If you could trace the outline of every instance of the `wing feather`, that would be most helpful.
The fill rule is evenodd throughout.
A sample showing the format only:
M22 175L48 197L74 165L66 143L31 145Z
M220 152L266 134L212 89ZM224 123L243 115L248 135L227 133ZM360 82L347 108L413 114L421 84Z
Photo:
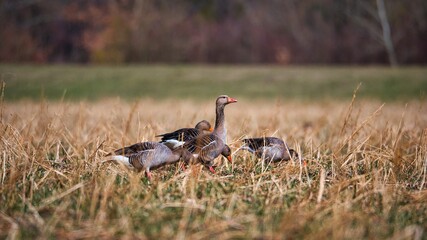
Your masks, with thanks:
M191 153L196 153L200 152L203 148L209 145L213 142L217 140L217 137L213 134L202 134L188 141L184 144L184 148L188 149Z
M160 143L152 142L141 142L143 143L138 143L119 149L115 150L114 153L116 155L121 155L125 156L133 154L135 154L142 151L155 149L158 145Z
M264 138L253 138L243 139L242 141L248 145L248 147L255 151L262 147L276 145L284 145L284 143L281 139L273 137L266 137Z
M200 131L194 128L182 128L184 129L179 129L175 131L170 133L166 133L161 135L157 135L156 137L162 137L161 142L164 142L168 140L188 141L189 140L200 135Z

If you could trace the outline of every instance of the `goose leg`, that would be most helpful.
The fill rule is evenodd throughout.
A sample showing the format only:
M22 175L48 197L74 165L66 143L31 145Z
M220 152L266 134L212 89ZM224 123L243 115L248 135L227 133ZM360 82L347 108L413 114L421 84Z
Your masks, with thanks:
M151 173L149 170L149 169L148 167L145 171L146 175L147 178L151 181L152 178Z
M184 163L180 163L182 171L185 171L186 169L185 164Z

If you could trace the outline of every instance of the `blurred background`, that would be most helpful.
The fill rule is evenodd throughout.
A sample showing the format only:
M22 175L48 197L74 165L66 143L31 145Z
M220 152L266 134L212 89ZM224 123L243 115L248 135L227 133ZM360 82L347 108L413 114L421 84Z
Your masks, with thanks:
M158 98L199 98L212 99L221 94L226 93L236 97L309 99L330 98L351 98L354 90L362 82L358 95L385 100L424 99L427 91L427 70L424 66L427 62L427 0L404 1L400 0L261 0L144 0L72 0L51 1L45 0L0 0L0 80L6 84L5 99L12 100L26 98L36 99L45 98L97 99L117 96L130 99L143 97Z
M59 1L39 0L1 0L0 5L0 58L1 62L76 63L264 63L289 64L425 64L427 60L427 1L423 0L404 1L400 0L308 0L304 1L290 0L265 0L261 1L233 0L181 0L171 1L165 0L147 1L125 0L63 0Z

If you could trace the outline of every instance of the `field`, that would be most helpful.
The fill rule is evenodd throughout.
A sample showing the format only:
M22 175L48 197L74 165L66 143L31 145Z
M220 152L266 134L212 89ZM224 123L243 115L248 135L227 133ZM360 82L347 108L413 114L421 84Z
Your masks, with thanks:
M351 99L353 92L360 83L358 97L388 101L406 101L414 99L425 99L427 92L427 67L409 67L394 69L383 67L327 67L317 66L309 67L245 66L163 65L98 66L64 65L0 65L0 81L6 82L6 91L4 96L6 100L32 99L39 100L44 98L56 100L95 100L119 96L124 99L131 100L138 98L171 99L194 99L205 100L214 99L221 94L226 93L237 98L264 99L285 99L309 101L323 99L335 101L345 99Z
M227 67L213 68L198 66L194 68L157 66L148 73L135 67L118 68L66 66L50 67L1 65L2 77L6 84L0 107L0 238L117 239L163 239L167 238L186 239L298 239L302 238L313 239L427 239L427 104L424 98L426 90L425 70L421 68L398 69L374 68L293 68L284 70L278 67ZM183 170L174 164L152 171L153 179L149 182L143 174L111 162L102 163L105 155L115 149L135 142L156 140L155 135L183 127L190 127L200 120L214 121L214 101L218 94L229 94L240 102L225 107L229 143L232 149L233 163L218 157L215 176L198 164ZM238 149L244 136L279 136L300 154L301 159L275 164L265 163ZM95 83L104 77L116 82L117 89L102 81L98 90ZM181 83L194 86L194 94L187 95L190 90L177 87ZM143 79L151 76L161 82L136 80L141 73ZM138 85L153 87L142 92L134 92ZM130 77L125 81L114 80L120 73ZM215 83L209 79L220 78L222 71L226 77ZM73 77L86 82L72 85ZM272 81L264 84L261 80L271 75ZM29 83L40 82L45 79L43 87ZM362 83L354 98L352 92ZM66 85L66 91L54 92ZM302 93L305 87L313 94ZM111 72L99 77L104 70Z

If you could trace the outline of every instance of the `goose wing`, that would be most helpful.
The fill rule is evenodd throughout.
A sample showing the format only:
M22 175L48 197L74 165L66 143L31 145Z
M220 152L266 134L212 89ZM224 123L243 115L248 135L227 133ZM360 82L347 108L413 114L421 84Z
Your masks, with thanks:
M182 128L170 133L160 134L162 135L158 135L155 137L162 137L161 140L161 142L165 142L169 140L174 140L186 142L193 138L198 136L201 132L197 129L193 128Z
M138 143L125 147L115 150L114 153L116 155L130 156L131 155L137 154L140 152L146 151L148 150L152 150L159 146L160 144L156 142L140 142L142 143Z
M281 139L273 137L264 137L260 138L249 138L241 140L251 149L251 150L256 151L261 148L266 146L279 145L283 145L284 147L284 143Z
M204 134L192 139L184 144L184 148L187 148L191 153L196 154L198 159L204 163L211 162L223 152L225 145L221 139L214 134Z
M217 136L213 134L204 134L191 139L185 143L183 147L187 149L188 149L189 152L194 153L198 153L203 150L207 150L213 147L217 141L218 140L219 140Z

